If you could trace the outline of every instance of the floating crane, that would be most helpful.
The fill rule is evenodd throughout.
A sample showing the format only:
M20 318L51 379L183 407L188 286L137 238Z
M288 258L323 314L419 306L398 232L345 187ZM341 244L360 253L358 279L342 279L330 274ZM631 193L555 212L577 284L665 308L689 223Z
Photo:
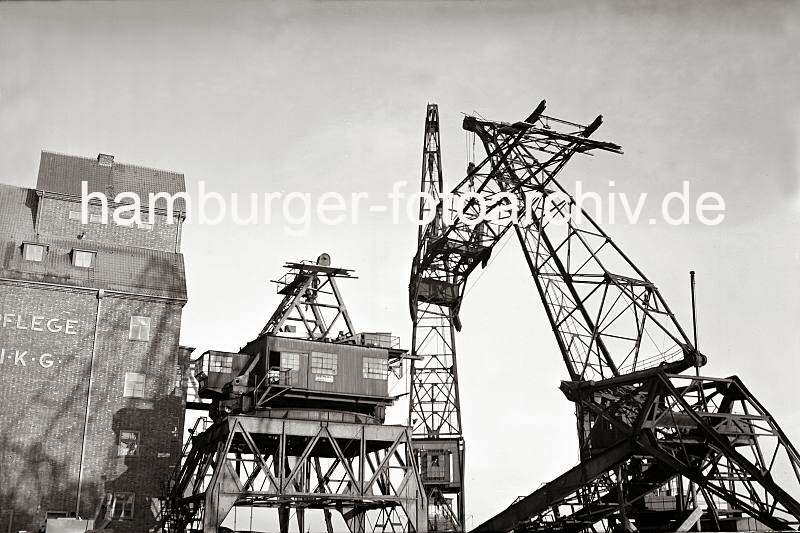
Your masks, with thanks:
M422 482L428 497L428 527L430 531L464 531L464 450L459 403L455 334L461 327L459 316L468 278L478 265L486 266L497 243L509 232L516 234L568 373L560 388L576 409L580 463L477 527L476 532L517 531L653 531L795 529L800 525L800 455L774 419L736 376L720 378L701 376L699 370L707 361L687 335L658 289L597 223L574 200L557 178L572 156L599 152L622 153L620 145L591 138L603 122L600 115L587 126L545 115L544 100L525 120L509 123L466 116L462 127L479 138L487 156L469 167L465 178L450 192L462 205L455 210L444 200L437 105L427 106L421 191L434 201L421 201L417 251L412 262L409 300L413 326L410 421ZM453 470L426 476L426 466L439 463L448 458Z

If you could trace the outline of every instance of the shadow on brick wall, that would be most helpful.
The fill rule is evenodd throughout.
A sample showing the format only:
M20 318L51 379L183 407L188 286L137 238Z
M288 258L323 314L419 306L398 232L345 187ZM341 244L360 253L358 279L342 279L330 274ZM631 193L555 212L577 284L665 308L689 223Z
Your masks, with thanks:
M73 477L73 473L61 461L50 456L42 442L37 442L22 446L11 440L6 433L0 436L0 448L7 457L13 457L12 463L17 470L13 476L22 483L5 487L3 500L0 505L4 510L0 515L0 531L15 531L24 530L38 532L43 531L48 511L53 516L75 516L75 505L78 487L76 482L64 482ZM82 490L92 493L102 490L97 483L84 481ZM46 497L47 503L43 501Z
M113 419L113 430L118 435L122 430L139 432L143 436L133 456L111 457L112 460L124 462L124 471L116 477L105 481L105 493L135 493L137 505L143 505L145 501L150 503L150 510L137 510L137 525L130 524L130 531L138 531L136 527L152 527L158 517L159 503L173 470L180 460L178 452L181 448L183 428L175 425L174 420L182 420L184 407L181 397L170 395L155 400L144 407L127 407L116 412ZM114 524L115 531L129 531L128 526L123 522Z

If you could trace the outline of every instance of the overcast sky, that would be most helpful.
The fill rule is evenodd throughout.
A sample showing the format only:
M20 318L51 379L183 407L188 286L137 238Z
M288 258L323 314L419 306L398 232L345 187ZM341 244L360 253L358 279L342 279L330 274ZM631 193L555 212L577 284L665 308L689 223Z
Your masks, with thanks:
M796 392L800 350L800 201L798 167L800 4L788 2L725 2L460 3L158 4L56 3L2 4L0 12L0 182L34 187L41 149L91 156L104 151L120 161L184 172L192 194L200 180L219 193L362 191L379 201L401 180L418 187L425 105L431 101L440 105L445 181L453 185L463 176L467 155L461 114L476 112L493 119L515 121L527 116L541 99L548 99L548 113L585 124L601 113L605 124L594 136L622 144L625 155L602 154L571 163L561 176L567 186L581 179L585 189L622 192L660 197L689 180L693 198L712 190L726 199L726 219L719 226L616 223L605 228L660 288L687 330L691 329L687 271L698 271L700 349L710 357L704 374L724 376L737 372L797 442L800 437ZM467 462L468 525L476 524L577 462L573 409L556 388L567 375L517 243L509 241L469 293L461 314L465 328L458 338ZM417 233L411 222L393 224L390 214L362 212L359 223L330 227L315 222L304 237L288 232L278 215L271 224L186 226L184 236L190 300L185 309L182 342L235 351L258 333L279 300L270 284L285 260L311 259L329 252L335 265L355 268L360 279L341 286L358 330L390 330L411 342L406 286ZM644 220L658 215L658 202L645 205Z

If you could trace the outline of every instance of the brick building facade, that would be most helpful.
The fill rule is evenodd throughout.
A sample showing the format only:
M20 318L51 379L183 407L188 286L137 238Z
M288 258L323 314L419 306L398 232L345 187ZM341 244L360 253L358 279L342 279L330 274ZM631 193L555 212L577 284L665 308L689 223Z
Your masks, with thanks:
M163 486L180 457L184 418L186 351L179 348L181 315L186 299L183 258L179 251L183 206L178 203L170 221L165 200L156 206L153 224L120 224L100 222L101 205L91 204L88 224L81 223L81 182L86 180L89 192L101 192L112 198L121 191L135 192L145 199L149 193L185 191L182 174L116 163L110 155L86 158L42 152L36 190L0 185L0 439L0 531L38 531L47 517L74 515L95 520L118 532L146 532L154 526Z

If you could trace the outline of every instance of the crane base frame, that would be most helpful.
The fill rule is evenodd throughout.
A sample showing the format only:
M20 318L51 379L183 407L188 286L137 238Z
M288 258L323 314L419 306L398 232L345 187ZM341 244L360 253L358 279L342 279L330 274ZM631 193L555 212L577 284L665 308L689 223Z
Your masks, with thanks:
M239 415L222 418L200 434L192 437L191 447L172 487L166 506L164 531L216 533L233 507L270 507L279 509L280 531L289 531L290 511L294 510L299 531L304 531L305 509L323 509L328 530L332 530L330 511L340 511L351 532L377 531L426 532L426 498L414 460L409 429L405 426L349 423Z

